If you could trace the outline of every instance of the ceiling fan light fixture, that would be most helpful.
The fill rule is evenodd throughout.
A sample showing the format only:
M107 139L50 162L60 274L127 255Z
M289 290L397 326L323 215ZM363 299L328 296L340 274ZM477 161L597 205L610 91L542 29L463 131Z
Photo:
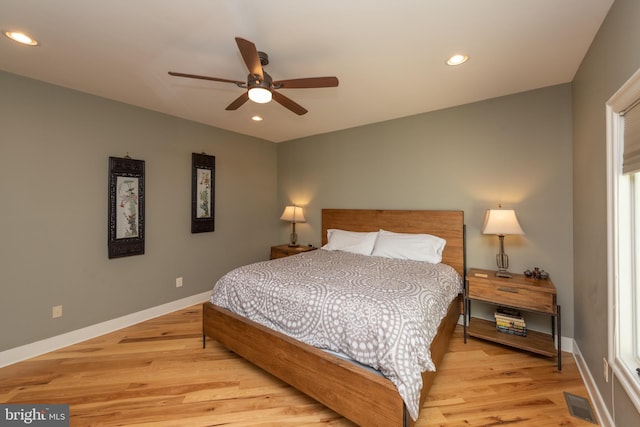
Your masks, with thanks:
M269 103L272 99L272 94L270 90L260 87L255 87L249 89L248 93L249 99L254 102L262 104Z

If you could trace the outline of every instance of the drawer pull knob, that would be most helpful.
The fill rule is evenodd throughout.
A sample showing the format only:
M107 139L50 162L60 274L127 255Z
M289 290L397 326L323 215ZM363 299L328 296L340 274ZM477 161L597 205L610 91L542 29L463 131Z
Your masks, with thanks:
M501 287L497 289L500 290L498 291L513 293L518 293L518 291L517 289Z

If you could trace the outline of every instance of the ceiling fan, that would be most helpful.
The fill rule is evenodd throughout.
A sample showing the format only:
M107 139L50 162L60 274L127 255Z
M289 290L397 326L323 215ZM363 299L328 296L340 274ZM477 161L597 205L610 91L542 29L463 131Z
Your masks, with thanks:
M249 99L258 103L269 103L272 99L296 114L302 115L308 112L307 110L289 98L276 91L280 89L313 88L334 87L338 86L338 77L315 77L272 81L272 77L263 69L269 62L267 53L257 51L254 43L239 37L235 39L242 57L249 71L246 82L234 80L175 72L169 71L169 75L190 78L223 82L233 83L242 88L248 89L225 108L228 110L236 110Z

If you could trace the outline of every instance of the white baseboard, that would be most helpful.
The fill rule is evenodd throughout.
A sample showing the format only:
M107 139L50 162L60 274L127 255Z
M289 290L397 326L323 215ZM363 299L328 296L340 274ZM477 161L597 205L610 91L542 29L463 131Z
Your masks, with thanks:
M590 372L575 340L572 340L573 355L583 380L588 392L595 411L602 426L605 427L615 427L615 423L610 414Z
M2 367L49 352L99 336L157 317L200 303L207 301L212 293L208 291L203 293L192 296L124 316L63 334L25 345L0 352L0 367Z
M573 346L574 341L572 338L563 336L561 339L562 348L560 349L564 352L565 351L573 353L574 344Z

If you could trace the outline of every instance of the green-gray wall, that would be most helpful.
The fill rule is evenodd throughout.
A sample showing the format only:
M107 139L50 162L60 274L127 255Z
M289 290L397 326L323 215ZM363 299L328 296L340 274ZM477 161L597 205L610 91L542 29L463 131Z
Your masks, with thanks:
M636 0L616 0L611 9L573 81L573 121L574 143L573 151L574 215L574 273L575 339L591 372L610 414L615 414L615 423L619 426L640 425L640 415L630 401L615 377L610 379L613 383L605 383L602 373L602 359L607 356L607 344L610 339L607 314L608 304L607 278L608 274L607 259L606 164L606 134L605 105L608 100L640 66L640 2Z
M269 246L277 241L277 160L276 146L270 142L229 132L6 73L0 72L0 234L2 241L0 248L0 351L5 350L208 291L212 288L215 280L232 267L268 258ZM124 157L128 153L132 158L146 160L146 253L142 255L110 260L107 255L108 156ZM215 232L196 234L190 232L191 200L191 152L205 152L216 157ZM63 318L52 319L53 305L63 305ZM184 277L184 287L175 288L176 277Z
M573 335L573 296L571 130L571 86L565 84L462 106L278 144L279 204L296 203L305 206L306 223L298 224L297 229L301 243L320 244L320 214L322 208L453 209L464 210L467 233L468 267L495 268L495 255L498 251L498 237L480 234L486 208L515 208L526 235L522 236L506 236L505 243L512 271L521 272L528 268L539 267L549 271L558 291L563 311L563 336ZM285 223L281 229L281 239L285 241L289 230ZM548 332L549 319L538 319Z

